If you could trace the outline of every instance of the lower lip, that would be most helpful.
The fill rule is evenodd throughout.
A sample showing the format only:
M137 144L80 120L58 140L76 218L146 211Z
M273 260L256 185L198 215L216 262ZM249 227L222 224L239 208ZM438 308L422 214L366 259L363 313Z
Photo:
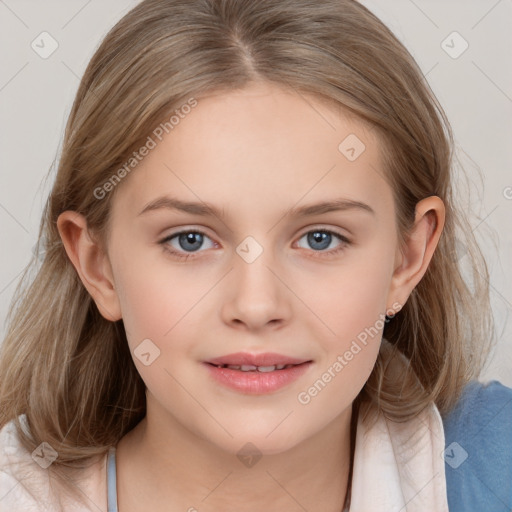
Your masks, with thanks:
M278 390L295 381L307 371L313 362L309 361L289 368L270 372L259 372L257 371L245 372L222 367L220 368L209 363L205 363L213 378L222 385L243 393L258 395L270 393Z

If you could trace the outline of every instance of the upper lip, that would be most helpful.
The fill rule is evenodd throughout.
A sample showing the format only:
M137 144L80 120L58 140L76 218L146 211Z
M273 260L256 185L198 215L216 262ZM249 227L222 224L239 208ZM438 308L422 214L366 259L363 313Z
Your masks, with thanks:
M263 366L270 366L294 364L301 364L310 360L306 359L296 358L276 353L269 353L253 354L242 352L238 352L211 359L204 362L216 365L229 365L240 366L244 365Z

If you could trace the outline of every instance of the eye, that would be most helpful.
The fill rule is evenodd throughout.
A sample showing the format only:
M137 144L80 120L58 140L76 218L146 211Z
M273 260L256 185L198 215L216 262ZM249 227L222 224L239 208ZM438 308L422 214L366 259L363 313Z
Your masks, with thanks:
M202 248L212 248L218 246L204 232L197 230L185 230L171 234L159 242L165 251L174 257L185 260L189 258L194 258L196 253ZM337 254L346 248L351 242L344 236L331 230L323 229L313 229L302 235L298 242L305 239L314 252L318 253L322 256L331 256ZM324 250L337 240L339 244L333 249L329 251ZM204 247L205 238L210 241L209 246Z
M205 239L210 240L211 244L209 248L215 247L217 245L204 233L197 230L184 230L170 235L159 242L163 247L164 250L179 258L186 259L193 256L193 253L198 251L203 245Z
M326 256L336 254L345 249L351 242L344 236L331 230L321 229L315 229L309 231L302 236L298 241L305 239L307 244L316 252L325 253ZM324 251L336 240L338 241L338 245L331 251Z

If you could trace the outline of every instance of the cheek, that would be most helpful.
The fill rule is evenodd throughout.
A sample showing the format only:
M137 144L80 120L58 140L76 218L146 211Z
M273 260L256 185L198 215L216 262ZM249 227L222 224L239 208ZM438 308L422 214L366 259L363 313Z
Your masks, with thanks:
M337 271L337 277L330 280L324 294L317 293L312 298L318 315L330 331L324 328L325 336L317 336L317 340L322 349L322 356L312 378L308 381L297 396L297 401L311 414L328 420L332 419L355 399L369 378L378 356L384 327L387 292L390 278L389 273L377 265L367 266L361 260L359 265L354 265L344 271Z
M180 393L179 385L176 385L167 372L175 373L176 367L181 368L184 360L192 356L195 340L192 333L196 332L206 305L208 291L215 281L198 279L196 274L190 272L171 270L163 257L160 262L150 265L142 264L135 256L130 262L124 261L118 267L119 288L118 293L123 316L123 320L132 357L139 373L149 390L163 397L176 396ZM150 353L145 360L141 355Z
M168 261L160 249L150 251L146 248L139 251L133 250L128 257L120 251L115 263L116 287L121 307L125 327L131 346L144 338L152 338L163 340L172 335L171 332L190 315L214 283L213 276L202 276L195 272L187 271L185 266L180 269Z
M327 406L333 396L348 397L353 400L365 383L373 368L378 355L384 326L387 301L392 274L394 254L382 240L366 250L355 252L336 268L330 268L325 275L317 275L316 288L309 286L315 292L308 295L308 303L322 324L316 327L318 333L323 332L323 336L317 336L323 356L314 378L319 379L317 388L321 389L325 383L330 389L317 400L317 407ZM306 390L305 400L312 398L318 391L311 389L312 395ZM313 333L316 326L311 326ZM306 287L301 291L304 295Z
M301 286L302 296L307 298L306 302L325 325L323 329L326 334L330 331L325 328L330 327L331 334L335 333L336 343L342 343L356 336L365 329L374 326L382 328L380 320L385 312L392 275L392 265L391 254L385 255L377 251L364 253L361 251L350 256L337 267L333 267L311 276L307 283L303 280Z

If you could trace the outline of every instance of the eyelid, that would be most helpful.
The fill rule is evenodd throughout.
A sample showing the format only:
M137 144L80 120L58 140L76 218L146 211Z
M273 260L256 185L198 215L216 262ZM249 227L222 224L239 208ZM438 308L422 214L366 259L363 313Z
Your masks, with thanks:
M322 231L332 233L337 235L347 240L348 241L350 241L349 235L339 231L340 228L331 227L323 225L312 225L314 226L309 226L306 228L304 230L299 236L299 238L312 231Z
M164 244L168 242L178 236L182 234L194 233L202 235L206 237L212 241L215 245L219 245L205 230L198 228L191 228L185 227L169 234L164 237L157 242L160 244Z

